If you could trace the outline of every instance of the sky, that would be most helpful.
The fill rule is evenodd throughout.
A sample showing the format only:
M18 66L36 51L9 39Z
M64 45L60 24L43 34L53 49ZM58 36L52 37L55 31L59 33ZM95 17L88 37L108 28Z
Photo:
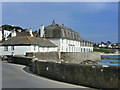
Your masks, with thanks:
M42 25L49 26L54 19L56 23L60 25L63 24L67 27L81 34L79 36L90 41L95 42L97 43L110 41L115 43L118 42L118 3L116 2L2 2L2 23L3 25L6 24L12 25L19 26L23 28L31 28L34 30L32 31L40 29L40 25Z

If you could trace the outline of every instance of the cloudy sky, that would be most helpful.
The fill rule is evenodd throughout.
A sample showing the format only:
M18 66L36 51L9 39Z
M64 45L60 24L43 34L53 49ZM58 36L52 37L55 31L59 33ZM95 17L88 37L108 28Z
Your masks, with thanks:
M8 24L13 25L20 26L24 28L32 28L33 30L37 30L39 29L41 24L43 24L46 26L50 25L53 19L54 20L55 20L57 24L64 24L65 26L70 28L77 32L79 32L81 37L94 42L98 42L98 43L103 41L105 42L109 41L114 42L118 42L118 3L116 2L74 2L3 2L2 5L2 24Z

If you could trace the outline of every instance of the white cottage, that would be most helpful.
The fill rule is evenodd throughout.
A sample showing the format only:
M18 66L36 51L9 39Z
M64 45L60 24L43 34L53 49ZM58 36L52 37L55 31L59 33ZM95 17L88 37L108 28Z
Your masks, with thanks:
M52 23L52 24L46 27L45 28L43 24L41 27L41 31L40 36L43 37L47 38L48 39L56 45L58 46L58 51L61 52L92 52L93 50L93 43L89 41L85 40L80 37L79 33L76 32L71 29L64 26L64 24L60 25L56 24L54 20Z
M2 33L2 38L3 40L7 40L12 31L13 30L4 30L3 28Z
M2 48L1 52L2 50L2 55L12 55L10 54L19 55L26 55L27 52L56 52L57 50L57 46L47 39L38 37L24 36L20 36L18 37L12 37L10 38L2 44Z

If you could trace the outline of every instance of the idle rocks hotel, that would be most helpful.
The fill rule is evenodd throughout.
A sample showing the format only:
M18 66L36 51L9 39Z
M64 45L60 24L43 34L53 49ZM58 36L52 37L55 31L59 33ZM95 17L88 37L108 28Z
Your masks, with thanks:
M41 29L35 34L33 33L31 29L25 31L15 32L15 30L12 30L10 34L8 39L2 43L0 47L1 55L10 55L14 53L14 55L26 55L27 52L92 52L93 50L93 43L89 41L85 40L80 37L79 33L78 33L74 31L69 28L65 27L63 24L61 25L56 24L54 20L52 23L52 24L46 27L43 26L45 25L41 25ZM4 35L3 33L2 35Z
M65 27L64 24L60 25L56 24L54 20L52 23L53 24L44 28L43 24L42 26L41 24L41 31L40 35L41 37L45 37L55 44L56 45L58 46L58 51L63 52L92 52L93 50L93 43L89 41L85 40L80 37L79 33L78 33L74 31L69 28Z

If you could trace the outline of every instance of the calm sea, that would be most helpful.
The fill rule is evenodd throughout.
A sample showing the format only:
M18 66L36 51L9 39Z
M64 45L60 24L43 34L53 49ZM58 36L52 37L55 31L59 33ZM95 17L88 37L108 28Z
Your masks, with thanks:
M97 62L97 65L111 65L118 66L119 65L120 67L120 60L117 59L120 59L120 55L111 55L109 56L102 56L104 57L108 57L117 58L115 59L104 59Z

